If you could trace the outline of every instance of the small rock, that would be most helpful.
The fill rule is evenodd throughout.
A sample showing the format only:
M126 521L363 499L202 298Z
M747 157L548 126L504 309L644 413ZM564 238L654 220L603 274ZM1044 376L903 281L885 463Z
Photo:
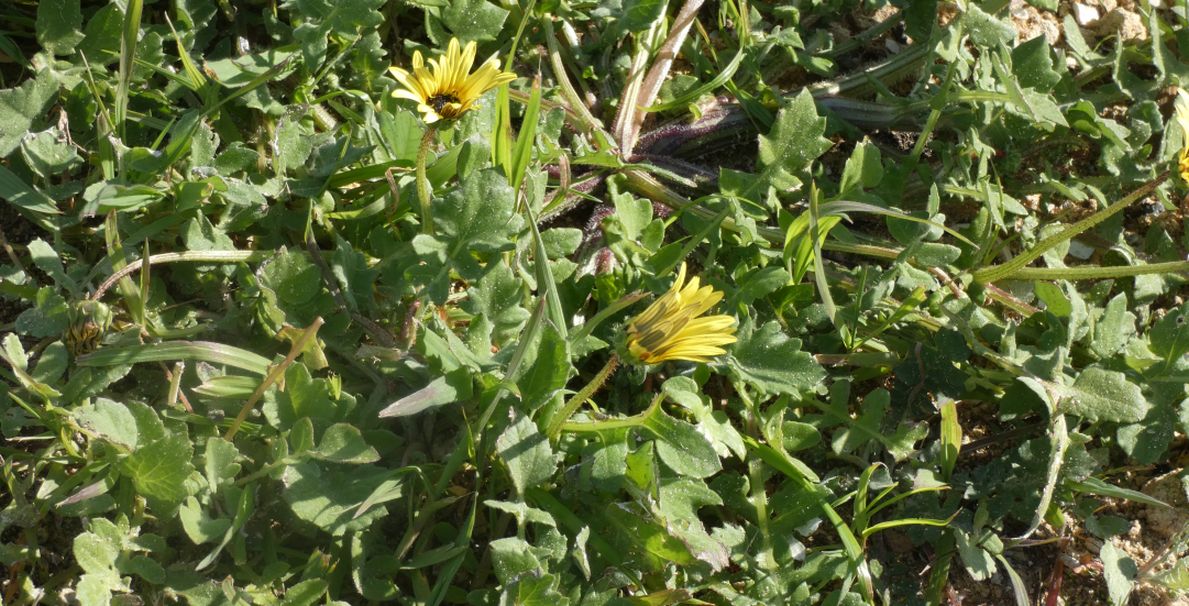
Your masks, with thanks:
M1122 41L1140 41L1148 39L1148 33L1143 18L1137 13L1124 9L1117 8L1109 12L1096 23L1094 28L1098 34L1103 36L1118 35Z
M1086 26L1098 20L1100 16L1097 8L1082 3L1078 3L1073 5L1074 11L1075 19L1079 25Z

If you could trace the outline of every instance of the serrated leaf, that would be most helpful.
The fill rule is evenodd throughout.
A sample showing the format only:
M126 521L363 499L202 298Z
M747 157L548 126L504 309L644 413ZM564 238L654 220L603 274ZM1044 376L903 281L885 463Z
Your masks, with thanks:
M556 527L556 523L552 515L543 510L532 507L524 503L520 503L492 500L485 500L484 505L490 508L505 512L512 515L516 518L519 525L523 526L527 523L536 523L551 527Z
M1120 293L1109 301L1093 325L1093 336L1091 342L1091 348L1094 353L1101 358L1109 358L1121 350L1136 332L1136 316L1127 309L1128 301L1125 293Z
M82 159L78 154L75 148L67 142L61 132L54 128L36 133L30 133L21 139L21 152L28 165L42 178L48 178L68 170L82 163Z
M166 437L142 446L126 459L122 461L121 468L132 480L137 492L146 497L159 516L168 516L173 512L187 495L185 481L194 470L191 462L192 448L189 438L181 434L171 434Z
M644 424L657 437L656 451L661 460L671 469L681 475L696 478L709 477L722 469L718 454L708 439L699 432L693 425L673 418L663 413L648 416Z
M104 438L132 449L136 448L139 436L136 418L130 410L124 404L104 398L98 398L93 404L87 405L75 410L73 414L80 425L95 432Z
M526 490L551 478L556 469L558 459L545 435L539 432L535 423L525 415L519 415L496 440L496 450L507 466L509 474L519 494L523 495Z
M352 425L345 423L335 423L325 430L317 447L309 451L309 456L317 459L334 463L360 464L376 462L380 458L379 453L367 443L359 429Z
M1136 422L1144 418L1151 406L1144 396L1139 386L1129 381L1123 373L1098 367L1090 367L1083 370L1072 385L1059 388L1061 395L1060 410L1065 413L1075 415L1091 421Z
M541 567L540 561L533 552L533 547L522 539L514 537L507 537L490 542L489 547L496 576L503 583L508 583L521 575L537 572Z
M87 532L76 536L73 542L73 551L75 559L79 566L84 572L97 573L112 570L121 550L119 545L97 534L91 532Z
M287 251L272 259L261 268L260 274L265 285L273 289L283 307L299 306L309 302L322 290L321 274L308 255Z
M882 424L887 414L891 401L890 393L883 389L876 389L869 393L863 400L858 418L850 418L849 413L843 422L843 427L834 434L832 444L834 451L838 453L852 452L873 439L883 445L896 460L903 460L913 453L916 442L927 436L928 428L924 423L903 423L889 435L883 429ZM842 409L830 408L837 420L844 414Z
M40 118L56 95L59 87L53 70L46 69L39 72L37 76L22 83L20 87L0 90L0 158L6 157L18 147L22 138L31 128L34 121ZM0 189L0 197L12 200L4 191ZM4 169L0 175L12 175L11 171Z
M530 316L529 312L521 304L524 288L524 284L505 263L500 263L488 271L479 281L476 286L469 289L472 312L476 314L482 314L493 324L492 339L498 345L508 344L515 341L514 337L518 335Z
M286 590L284 599L280 603L281 606L311 606L317 602L327 591L329 587L328 582L323 579L308 579L291 586Z
M441 13L443 23L462 41L471 41L496 40L510 12L486 0L451 0L448 8Z
M826 376L825 372L810 354L800 350L801 342L785 335L777 323L769 322L757 330L753 329L754 325L745 322L738 334L739 341L734 345L728 362L732 373L742 380L759 389L772 394L785 394L797 396L813 390Z
M37 291L34 307L25 310L16 318L15 327L18 332L37 338L43 338L62 334L69 327L69 308L65 299L51 287L43 287Z
M811 162L831 147L831 142L822 136L825 132L826 120L818 116L814 99L806 88L795 99L778 112L772 128L768 134L759 136L758 161L760 171L756 178L740 193L749 199L756 200L762 199L769 186L783 191L800 187L800 179L795 176L806 170Z

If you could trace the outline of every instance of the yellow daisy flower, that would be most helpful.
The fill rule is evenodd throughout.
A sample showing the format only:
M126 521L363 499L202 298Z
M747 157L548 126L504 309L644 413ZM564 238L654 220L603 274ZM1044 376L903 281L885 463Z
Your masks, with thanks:
M687 285L685 281L686 269L684 262L672 287L629 323L627 344L629 353L642 363L653 364L671 360L683 360L695 362L708 362L711 357L726 353L721 346L735 342L735 319L728 315L700 316L722 300L723 293L710 286L700 286L699 277L692 277Z
M388 69L402 86L392 93L394 97L415 101L426 122L433 123L441 119L450 120L456 119L468 111L485 92L514 79L516 75L500 70L498 58L494 55L481 65L474 73L470 73L475 58L476 44L473 40L462 47L456 38L450 41L445 56L430 60L428 69L420 52L414 51L412 72L393 66Z
M1182 148L1180 152L1178 165L1179 173L1183 182L1189 183L1189 93L1182 89L1178 91L1177 98L1175 104L1174 116L1182 132Z

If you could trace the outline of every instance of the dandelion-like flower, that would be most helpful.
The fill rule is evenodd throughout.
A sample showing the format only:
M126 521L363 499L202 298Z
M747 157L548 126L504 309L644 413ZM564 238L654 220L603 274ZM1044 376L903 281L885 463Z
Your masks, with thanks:
M514 79L516 75L500 70L498 58L494 55L482 64L474 73L470 73L475 58L476 44L473 40L462 47L457 39L451 39L444 56L429 60L428 68L419 50L414 53L411 72L395 66L388 68L402 86L392 93L394 97L408 99L416 102L427 123L456 119L468 111L485 92Z
M672 287L629 323L627 343L629 353L642 363L653 364L669 360L682 360L705 363L712 357L726 353L722 346L735 342L735 319L728 315L716 315L700 317L722 299L723 293L710 286L700 286L699 278L695 276L685 283L686 268L684 262Z
M1175 104L1174 116L1182 132L1182 148L1179 155L1179 161L1178 165L1179 173L1183 182L1189 183L1189 93L1182 89L1178 90L1178 94Z

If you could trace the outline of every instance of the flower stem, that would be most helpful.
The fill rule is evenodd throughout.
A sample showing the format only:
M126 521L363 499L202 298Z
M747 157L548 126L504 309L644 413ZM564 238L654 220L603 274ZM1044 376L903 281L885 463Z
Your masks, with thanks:
M417 156L416 173L416 188L418 196L420 216L422 225L422 232L426 234L433 234L433 222L431 208L431 192L427 174L427 163L429 150L437 131L437 124L430 124L422 137Z
M563 426L582 404L586 402L590 397L602 387L618 367L620 361L618 355L612 354L603 367L587 385L565 402L561 410L557 411L549 421L546 432L549 439L554 440L560 435Z
M324 322L323 318L318 315L314 320L292 344L290 352L283 361L271 368L264 379L244 404L223 438L228 441L232 440L256 403L270 387L283 377L286 370L305 349L309 342L316 337L317 332Z

